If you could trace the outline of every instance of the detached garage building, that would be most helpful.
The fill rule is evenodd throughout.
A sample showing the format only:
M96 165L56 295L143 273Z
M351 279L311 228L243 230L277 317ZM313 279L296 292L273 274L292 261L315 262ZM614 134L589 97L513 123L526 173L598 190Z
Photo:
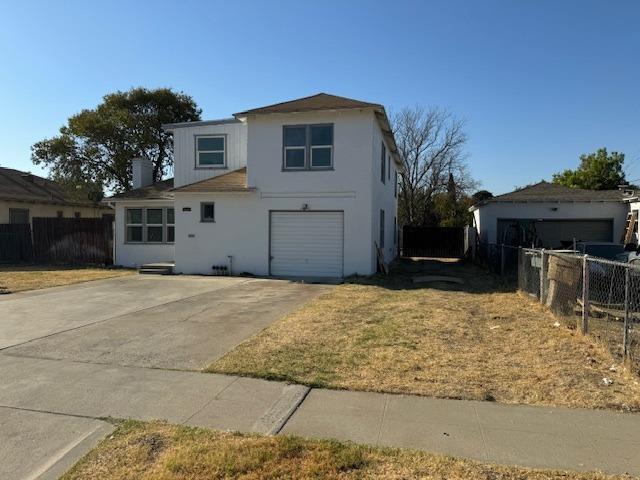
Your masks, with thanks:
M535 240L536 246L547 248L557 248L569 246L574 241L591 241L618 242L624 230L629 209L628 199L632 197L633 192L618 190L597 191L571 188L543 181L484 201L470 208L480 241L484 243L528 244Z

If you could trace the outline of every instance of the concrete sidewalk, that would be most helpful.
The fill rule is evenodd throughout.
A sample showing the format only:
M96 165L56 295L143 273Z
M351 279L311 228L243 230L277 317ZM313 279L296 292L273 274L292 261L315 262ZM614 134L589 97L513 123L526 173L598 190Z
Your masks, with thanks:
M286 433L318 438L334 438L370 444L414 448L497 463L576 470L600 469L606 472L640 474L640 415L600 411L512 406L491 403L429 399L421 397L315 389L275 382L230 376L19 357L0 353L0 445L14 445L0 457L0 478L39 478L34 473L50 470L48 464L67 465L91 448L94 433L108 431L109 426L94 419L109 417L142 419L164 419L171 422L212 428L264 433ZM55 461L45 455L31 455L33 444L29 439L29 430L38 438L40 452L50 452ZM30 425L30 416L55 415L50 428L38 416L31 419L41 426ZM64 422L59 436L53 426ZM16 476L16 472L28 471L30 475Z

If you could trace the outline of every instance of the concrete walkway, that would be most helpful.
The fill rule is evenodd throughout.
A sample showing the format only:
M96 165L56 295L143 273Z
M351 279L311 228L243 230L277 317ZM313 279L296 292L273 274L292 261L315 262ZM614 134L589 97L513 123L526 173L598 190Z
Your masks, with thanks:
M510 406L491 403L427 399L422 397L314 389L255 379L187 372L11 356L0 353L0 434L0 478L53 478L94 445L97 440L112 429L109 424L98 419L106 417L166 420L170 422L214 428L273 434L279 432L318 438L334 438L377 445L408 447L491 462L537 467L582 470L600 469L606 472L640 474L640 415L598 411Z

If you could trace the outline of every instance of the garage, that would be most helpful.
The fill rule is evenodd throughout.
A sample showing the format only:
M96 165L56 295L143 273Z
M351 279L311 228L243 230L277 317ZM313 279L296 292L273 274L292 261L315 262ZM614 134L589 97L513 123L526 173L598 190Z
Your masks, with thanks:
M613 219L565 219L561 220L553 219L498 219L498 227L497 237L500 243L514 244L514 240L519 240L525 238L536 238L540 246L547 248L567 247L572 244L574 239L578 241L594 241L609 242L613 241Z
M343 277L343 259L344 215L342 211L270 211L270 274L275 276L312 277Z

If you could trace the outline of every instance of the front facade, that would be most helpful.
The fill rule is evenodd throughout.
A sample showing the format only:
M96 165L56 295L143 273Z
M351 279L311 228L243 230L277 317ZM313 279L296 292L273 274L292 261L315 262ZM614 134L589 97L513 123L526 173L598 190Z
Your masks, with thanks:
M323 94L243 112L228 120L167 125L174 137L175 175L171 188L149 186L111 198L116 206L116 263L132 267L155 261L175 261L175 273L211 274L222 266L235 274L244 273L290 277L341 277L353 274L370 274L376 271L378 244L387 262L394 258L396 250L396 177L399 164L395 144L383 106Z
M72 197L61 187L53 181L26 172L0 167L0 224L25 224L32 223L32 219L36 217L75 218L100 218L104 215L113 215L113 210L106 205L91 201Z
M622 190L594 191L570 188L545 182L536 184L487 200L471 207L474 225L480 241L484 243L529 245L533 242L536 247L553 248L565 248L577 241L619 242L625 229L631 192Z

